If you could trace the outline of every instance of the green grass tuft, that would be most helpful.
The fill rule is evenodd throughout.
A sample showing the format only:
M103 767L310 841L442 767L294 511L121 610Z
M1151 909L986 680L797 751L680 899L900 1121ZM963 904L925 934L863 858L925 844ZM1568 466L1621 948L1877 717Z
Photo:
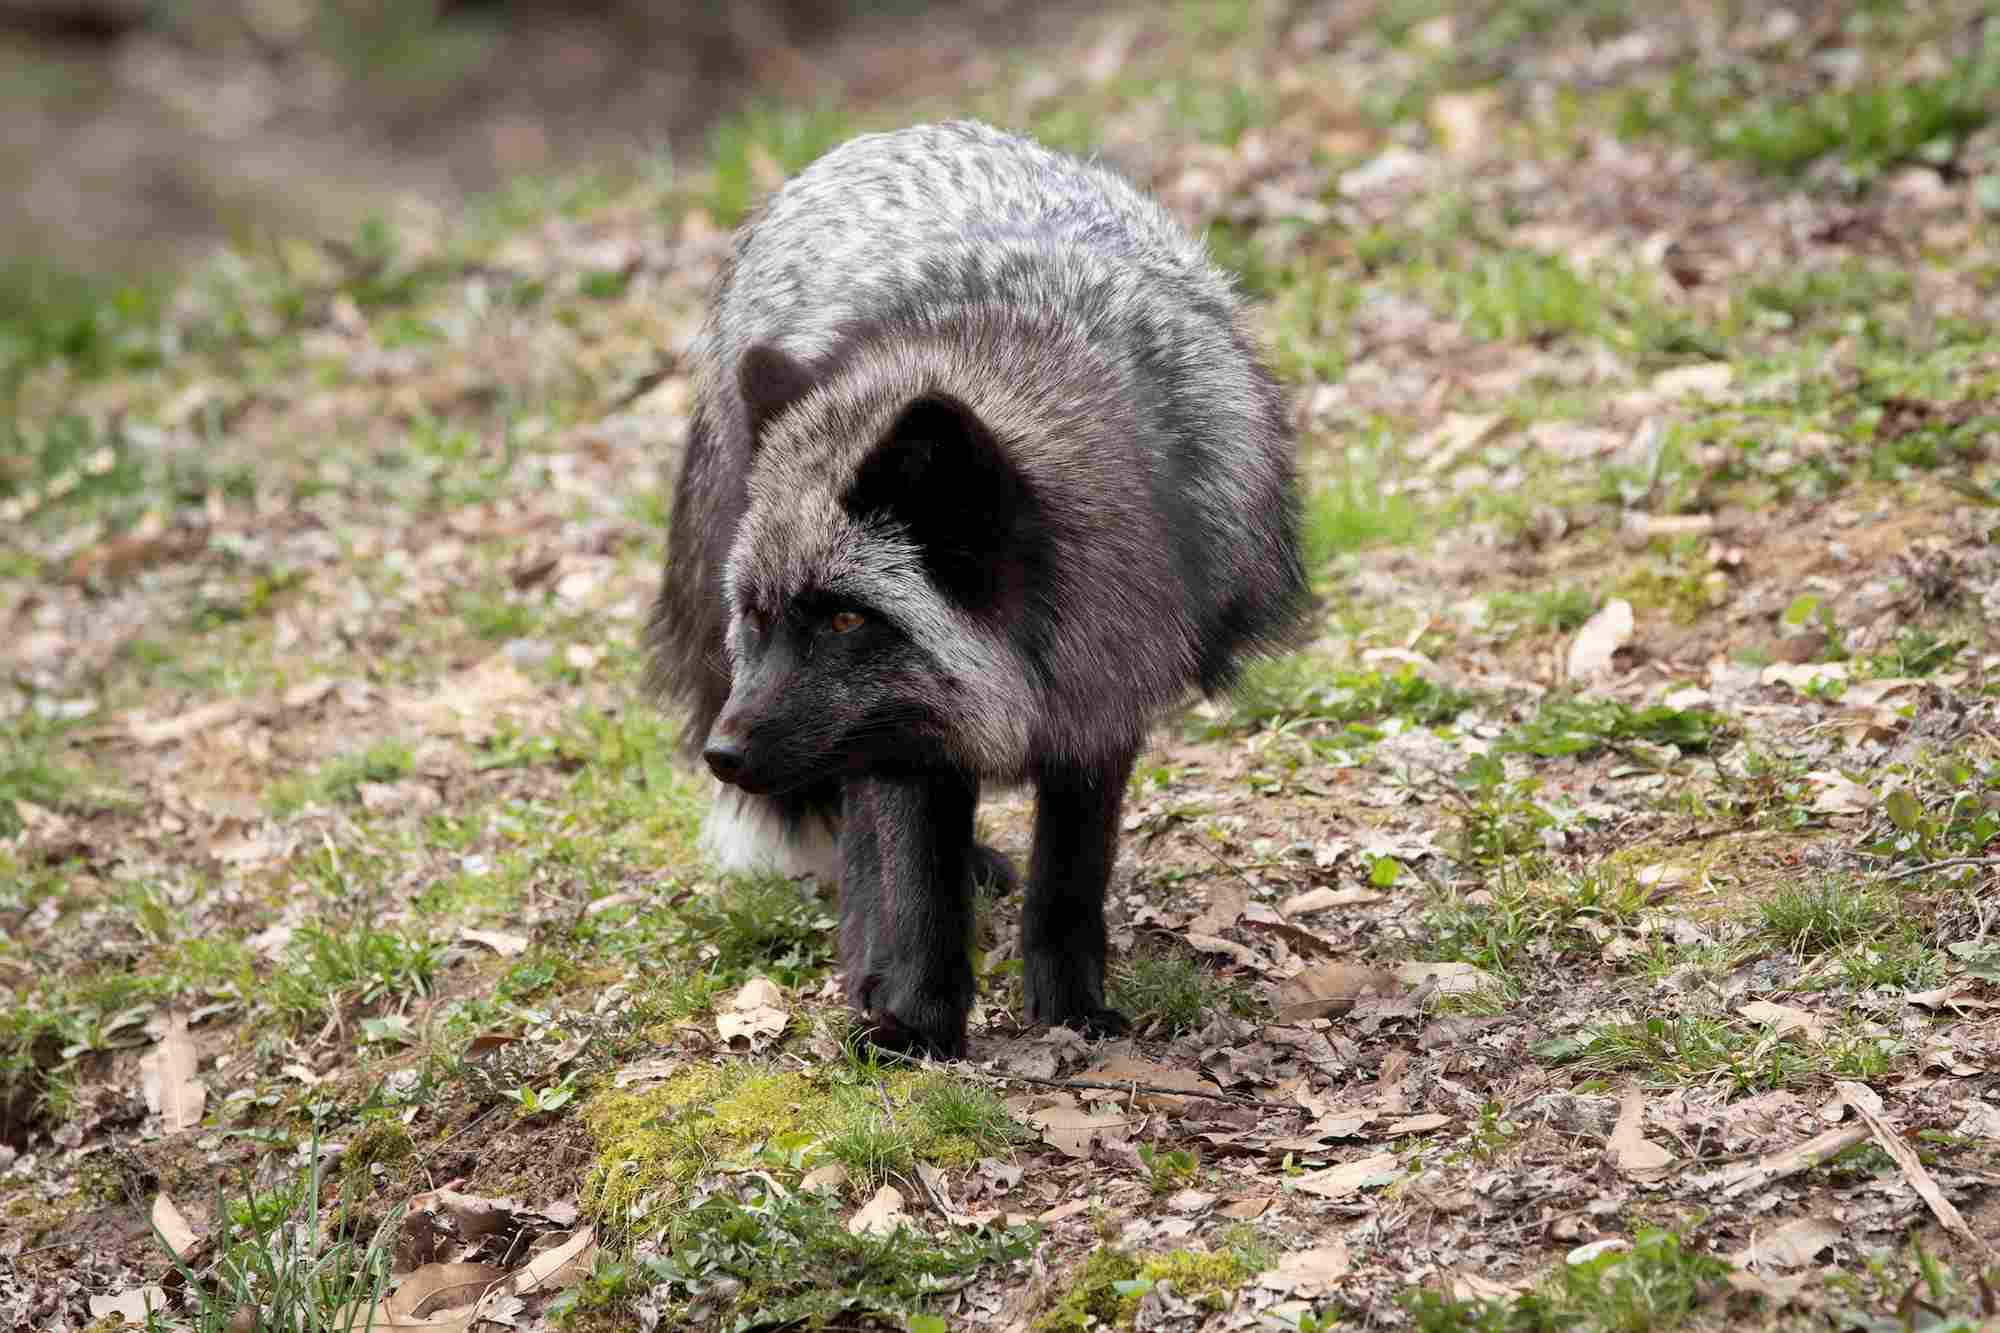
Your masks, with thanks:
M1548 1333L1565 1329L1589 1329L1607 1333L1663 1333L1684 1326L1699 1304L1719 1293L1731 1268L1722 1258L1692 1250L1672 1232L1642 1228L1629 1250L1614 1249L1582 1263L1558 1263L1553 1274L1538 1288L1515 1299L1457 1301L1428 1288L1412 1291L1401 1301L1417 1333Z
M314 801L337 802L356 799L363 783L390 783L406 776L412 771L413 753L406 741L388 739L373 743L361 752L332 761L309 775L281 781L273 787L267 801L272 813L281 817L291 815Z
M1890 903L1880 894L1863 886L1829 882L1810 886L1788 885L1757 905L1760 933L1766 938L1801 955L1811 955L1856 944L1874 938L1888 927L1893 915Z
M1122 960L1115 969L1110 988L1110 1003L1141 1026L1157 1022L1168 1036L1197 1030L1215 1015L1226 1012L1246 1015L1257 1011L1259 1007L1247 988L1222 980L1194 960L1176 953L1139 951Z

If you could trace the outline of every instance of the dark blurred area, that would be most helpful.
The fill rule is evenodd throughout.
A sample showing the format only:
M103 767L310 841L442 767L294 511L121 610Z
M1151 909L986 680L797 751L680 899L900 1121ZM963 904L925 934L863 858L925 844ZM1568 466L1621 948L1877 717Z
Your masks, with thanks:
M948 87L982 47L1019 41L1057 7L1028 0L862 3L807 0L0 0L0 262L102 274L157 270L226 237L289 230L341 234L397 197L414 194L448 207L516 172L538 172L694 145L717 118L747 99L820 101Z

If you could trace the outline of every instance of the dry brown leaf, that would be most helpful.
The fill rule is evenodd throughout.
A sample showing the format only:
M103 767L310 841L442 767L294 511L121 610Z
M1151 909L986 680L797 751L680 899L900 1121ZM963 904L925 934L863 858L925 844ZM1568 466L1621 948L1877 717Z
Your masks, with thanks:
M1437 425L1409 444L1409 457L1423 460L1426 472L1437 473L1446 470L1465 453L1487 440L1504 424L1506 418L1498 414L1469 414L1452 412L1446 414Z
M1474 1272L1457 1272L1450 1275L1449 1290L1454 1299L1462 1301L1507 1301L1531 1289L1534 1284L1532 1279L1525 1278L1513 1281L1492 1280Z
M49 849L71 847L81 851L87 846L80 841L73 821L54 811L18 797L13 802L13 807L26 835L33 845Z
M363 1309L359 1304L343 1307L335 1312L333 1327L380 1330L413 1329L434 1333L469 1333L479 1317L476 1306L455 1307L424 1316L391 1313L382 1302L369 1309Z
M1498 989L1499 983L1495 976L1473 964L1460 962L1410 962L1396 965L1391 972L1396 981L1406 988L1429 987L1437 993L1445 995L1473 995Z
M1635 511L1626 513L1621 522L1621 533L1633 546L1641 546L1656 538L1674 539L1702 535L1713 531L1716 526L1716 517L1711 514L1654 515Z
M137 718L128 721L126 729L134 742L144 747L155 747L179 742L200 732L224 725L250 713L251 705L242 699L223 699L195 707L172 717L153 721Z
M338 682L331 677L322 676L287 688L280 696L281 705L287 710L300 710L318 703L338 689Z
M789 1021L782 990L768 978L758 977L745 984L716 1015L716 1031L725 1045L731 1045L741 1039L753 1053L765 1048L783 1032Z
M398 702L398 711L430 734L456 737L475 744L489 740L513 708L537 697L541 687L498 653L466 669L452 674L427 695Z
M467 1318L478 1301L495 1282L507 1276L507 1270L496 1265L477 1263L427 1263L413 1270L379 1308L383 1313L402 1319Z
M1973 984L1965 978L1959 978L1947 982L1944 986L1925 991L1905 993L1904 1003L1932 1009L1949 1009L1984 1010L1995 1008L1993 1003L1975 998Z
M1204 910L1188 923L1187 930L1212 937L1234 926L1248 904L1247 890L1231 881L1210 886Z
M1983 1101L1970 1101L1965 1104L1965 1115L1952 1132L1963 1138L1977 1138L2000 1142L2000 1108Z
M1825 1021L1811 1012L1793 1007L1766 1001L1752 1001L1741 1005L1736 1012L1754 1022L1771 1027L1776 1035L1781 1037L1797 1032L1816 1045L1824 1043L1829 1030Z
M1234 941L1190 929L1183 933L1182 938L1186 944L1202 952L1215 954L1229 958L1240 966L1259 970L1259 960L1254 950Z
M1426 1113L1394 1121L1383 1125L1378 1132L1378 1137L1394 1137L1408 1134L1425 1133L1451 1123L1452 1117L1441 1113Z
M649 895L631 891L621 891L593 900L583 908L584 917L594 916L620 907L641 905L649 900Z
M1388 1185L1403 1178L1406 1173L1400 1166L1396 1154L1389 1152L1379 1152L1357 1160L1302 1174L1287 1182L1290 1188L1320 1197L1343 1198L1365 1189Z
M1348 1246L1336 1239L1331 1243L1283 1254L1275 1269L1259 1275L1257 1285L1308 1299L1330 1295L1340 1280L1353 1270Z
M1738 1271L1727 1275L1726 1281L1732 1290L1759 1297L1770 1302L1776 1310L1794 1302L1818 1304L1808 1287L1817 1287L1823 1279L1816 1273L1805 1273L1788 1276L1778 1276Z
M1019 1118L1041 1130L1045 1142L1069 1157L1081 1159L1089 1156L1091 1142L1097 1134L1123 1128L1130 1123L1131 1117L1114 1112L1094 1112L1083 1109L1069 1093L1058 1093L1050 1096L1016 1100L1038 1104L1015 1111Z
M1764 667L1760 676L1760 682L1765 685L1784 685L1800 693L1805 693L1814 687L1816 682L1839 682L1847 680L1850 674L1848 664L1839 662L1795 663L1776 662Z
M1678 887L1692 882L1695 874L1690 867L1671 863L1652 863L1639 869L1633 878L1639 886L1656 890L1662 890Z
M1822 1217L1804 1217L1793 1220L1764 1233L1753 1233L1749 1246L1729 1257L1740 1268L1773 1266L1786 1269L1803 1267L1813 1262L1818 1254L1839 1242L1843 1234L1840 1226Z
M170 1134L182 1132L199 1124L205 1110L206 1088L196 1077L198 1057L184 1014L174 1013L167 1020L166 1030L159 1043L141 1059L142 1088L148 1109L161 1115L163 1133Z
M640 1061L623 1067L613 1073L614 1088L623 1089L653 1083L663 1082L686 1071L686 1061L677 1057L662 1057Z
M884 1184L847 1222L848 1231L855 1235L891 1236L909 1220L903 1209L903 1196L894 1187Z
M147 1327L149 1311L164 1312L168 1305L165 1293L158 1285L146 1285L110 1295L94 1295L88 1298L88 1308L93 1320L101 1320L109 1316L116 1316L125 1327Z
M163 1192L156 1196L150 1215L151 1222L176 1258L184 1259L200 1245L202 1239L170 1197Z
M1615 653L1631 640L1635 624L1631 604L1623 598L1611 599L1581 627L1570 645L1566 659L1566 677L1572 681L1588 681L1610 674Z
M1627 1091L1621 1099L1619 1116L1607 1145L1620 1172L1634 1179L1646 1181L1658 1179L1675 1160L1674 1153L1644 1138L1643 1127L1645 1098L1635 1089Z
M1084 1198L1068 1201L1050 1208L1036 1216L1035 1220L1039 1225L1048 1226L1089 1211L1093 1205L1092 1199Z
M1367 1137L1364 1132L1375 1117L1367 1112L1333 1113L1323 1115L1298 1135L1276 1137L1261 1141L1267 1151L1282 1152L1316 1152L1324 1150L1324 1139L1347 1139Z
M539 1291L554 1291L574 1285L587 1275L595 1263L598 1246L594 1228L586 1227L538 1254L520 1269L506 1284L509 1294L524 1295Z
M1855 681L1843 692L1840 702L1849 707L1872 709L1884 704L1894 695L1921 689L1927 682L1921 678L1886 678L1878 677Z
M1433 96L1428 107L1428 119L1432 132L1448 158L1461 163L1475 162L1489 154L1495 145L1493 124L1500 100L1498 92L1492 88L1464 92L1442 93Z
M1340 906L1372 904L1386 900L1387 895L1379 890L1355 887L1336 889L1320 887L1284 899L1279 905L1279 912L1287 918Z
M1910 719L1890 708L1865 708L1843 707L1838 726L1843 740L1850 748L1870 741L1885 742L1893 739L1908 727Z
M1817 813L1839 814L1864 812L1875 807L1880 802L1876 793L1836 770L1817 770L1806 773L1806 779L1814 787L1814 798L1810 809Z
M78 553L67 563L66 574L71 582L84 583L99 575L115 580L124 578L147 566L168 561L185 560L197 555L208 543L209 534L206 528L196 527L169 528L158 511L149 511L130 531L92 546Z
M1176 1088L1199 1092L1219 1092L1219 1085L1191 1070L1158 1064L1127 1055L1119 1055L1104 1061L1084 1073L1083 1077L1110 1082L1129 1082ZM1190 1099L1166 1094L1143 1092L1124 1094L1093 1090L1084 1092L1084 1100L1129 1095L1133 1105L1139 1108L1182 1115L1187 1109Z
M407 1213L439 1212L449 1216L458 1235L467 1242L473 1242L514 1225L512 1201L463 1193L448 1186L412 1197Z
M461 931L461 939L490 948L503 958L518 956L526 951L530 943L526 936L507 932L467 928Z
M1279 984L1275 1019L1282 1024L1296 1024L1347 1012L1359 998L1369 995L1389 996L1401 993L1395 975L1383 969L1364 964L1330 962L1315 965Z
M1663 397L1691 397L1714 398L1725 393L1734 379L1735 369L1729 362L1713 362L1679 367L1663 371L1655 376L1651 385L1653 392Z

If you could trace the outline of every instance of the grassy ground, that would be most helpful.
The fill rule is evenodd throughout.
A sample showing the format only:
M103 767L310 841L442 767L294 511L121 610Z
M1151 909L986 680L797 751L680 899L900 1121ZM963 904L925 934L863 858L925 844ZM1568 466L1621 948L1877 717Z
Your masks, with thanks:
M161 1328L332 1327L384 1296L395 1319L479 1308L529 1326L1460 1329L1985 1328L2000 1210L2000 940L1991 938L2000 806L2000 29L1975 3L1766 6L1385 2L1318 10L1246 2L1108 13L1067 48L979 56L957 101L762 108L726 124L707 159L521 183L464 219L389 218L349 237L227 253L159 291L34 290L0 316L0 609L10 665L0 718L0 1306L9 1326L75 1328L152 1304ZM1140 1035L1106 1050L1020 1030L1012 900L982 903L982 985L971 1066L884 1066L855 1044L831 982L830 898L793 884L715 882L691 845L707 791L669 757L675 726L640 699L638 651L690 389L679 362L730 226L767 187L850 131L959 111L1105 152L1159 192L1241 276L1297 405L1321 626L1309 647L1164 723L1133 780L1113 902L1121 998ZM981 813L987 836L1023 857L1026 804L1003 795Z

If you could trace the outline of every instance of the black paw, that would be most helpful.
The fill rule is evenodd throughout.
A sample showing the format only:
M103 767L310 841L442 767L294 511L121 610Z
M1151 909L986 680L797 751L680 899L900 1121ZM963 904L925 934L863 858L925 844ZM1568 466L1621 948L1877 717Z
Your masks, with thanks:
M969 986L965 994L941 994L916 987L898 987L890 976L870 976L859 991L867 1039L877 1048L896 1053L948 1060L964 1058L967 1052L966 1028L971 1004Z
M1051 1027L1062 1026L1092 1039L1119 1037L1129 1034L1131 1027L1129 1020L1118 1010L1099 1005L1079 1008L1069 1012L1050 1015L1030 1009L1029 1021L1034 1024L1044 1024Z
M1008 858L996 849L984 844L974 843L968 858L973 886L976 892L987 897L999 897L1013 893L1019 886L1018 875Z
M1093 1037L1122 1035L1130 1031L1130 1024L1123 1014L1107 1005L1103 999L1102 964L1090 958L1045 951L1027 955L1024 974L1027 1022L1034 1025L1063 1026Z
M1119 1037L1129 1034L1131 1027L1130 1021L1119 1010L1100 1006L1068 1021L1064 1024L1092 1038L1104 1038Z
M937 1033L925 1033L903 1025L893 1014L867 1015L867 1025L862 1034L871 1046L889 1054L917 1058L927 1057L940 1060L964 1059L967 1053L967 1043L963 1031L953 1036Z

